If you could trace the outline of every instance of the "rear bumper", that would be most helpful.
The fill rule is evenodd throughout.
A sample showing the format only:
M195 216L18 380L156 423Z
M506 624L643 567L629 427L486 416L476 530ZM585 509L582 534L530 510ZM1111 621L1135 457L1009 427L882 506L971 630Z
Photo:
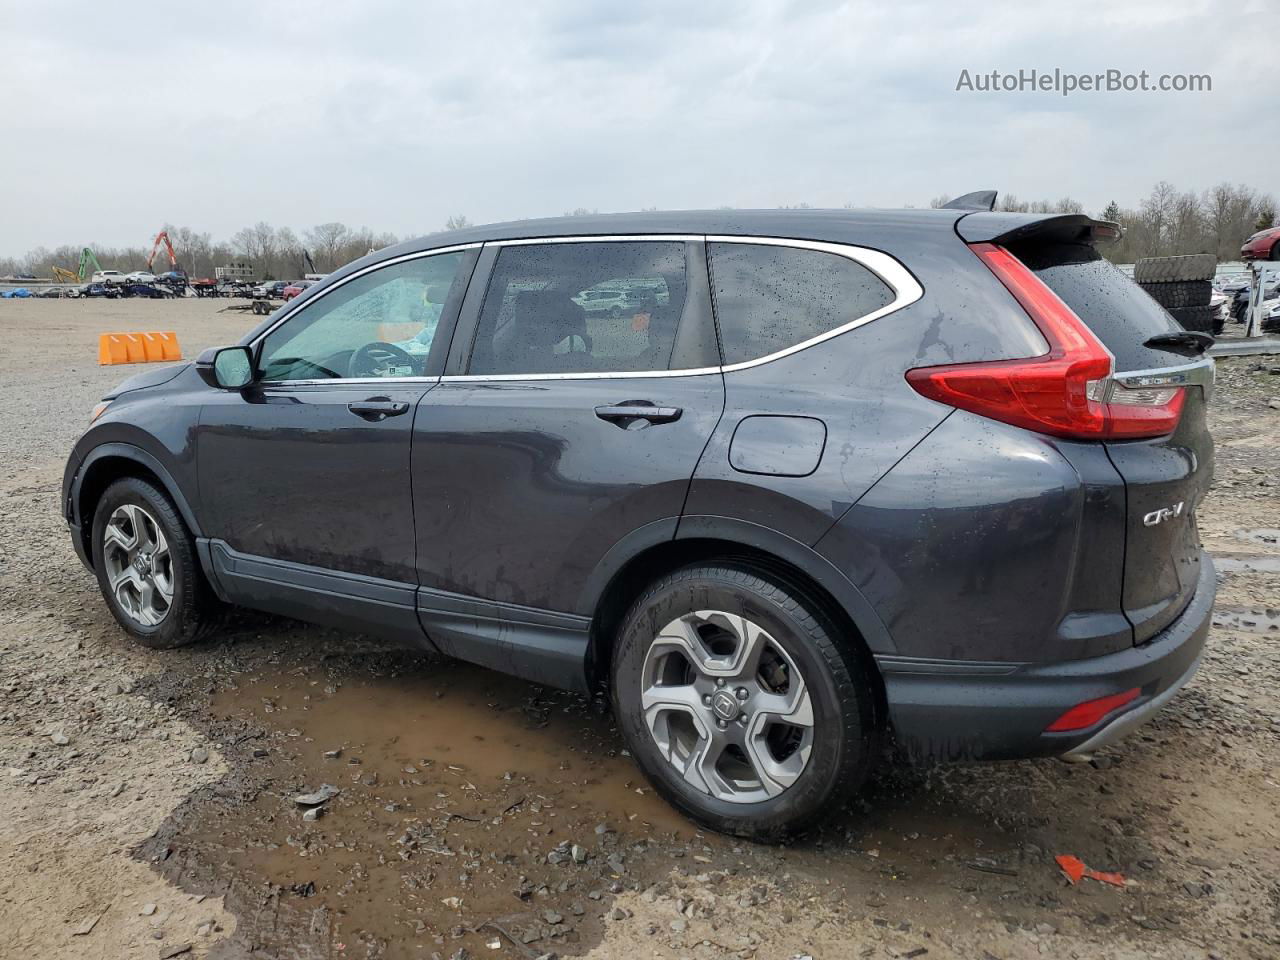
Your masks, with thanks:
M889 711L897 743L913 758L932 760L984 760L1055 756L1078 760L1133 731L1167 703L1198 669L1210 624L1217 582L1209 555L1202 554L1200 577L1193 599L1177 619L1148 643L1105 656L1068 662L1023 664L917 660L890 656L876 657L885 681ZM1047 733L1045 729L1073 705L1135 688L1141 690L1138 698L1088 729L1066 733Z

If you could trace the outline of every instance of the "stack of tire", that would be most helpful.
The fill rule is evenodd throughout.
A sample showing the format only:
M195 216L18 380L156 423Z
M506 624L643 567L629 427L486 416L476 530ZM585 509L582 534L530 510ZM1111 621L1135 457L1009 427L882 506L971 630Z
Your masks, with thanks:
M1159 303L1187 330L1217 334L1222 332L1222 321L1215 321L1214 310L1210 305L1212 290L1211 282L1217 265L1216 257L1210 254L1139 259L1134 269L1133 280Z

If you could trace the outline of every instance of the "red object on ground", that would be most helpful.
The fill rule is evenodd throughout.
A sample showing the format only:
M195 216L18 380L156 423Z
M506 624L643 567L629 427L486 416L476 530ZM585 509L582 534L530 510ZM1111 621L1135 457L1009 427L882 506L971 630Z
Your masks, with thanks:
M1097 871L1088 867L1079 858L1069 855L1059 855L1055 859L1071 884L1075 885L1082 879L1086 877L1116 886L1125 887L1127 882L1121 873Z

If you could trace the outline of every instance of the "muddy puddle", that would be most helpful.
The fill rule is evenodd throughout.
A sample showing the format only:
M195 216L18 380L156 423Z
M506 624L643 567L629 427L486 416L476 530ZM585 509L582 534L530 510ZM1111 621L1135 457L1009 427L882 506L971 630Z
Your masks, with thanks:
M232 772L215 786L194 791L159 831L133 852L190 893L224 895L237 930L212 956L325 960L340 958L453 958L463 948L471 958L534 960L546 954L579 955L599 943L617 916L616 894L669 887L672 877L706 877L749 892L762 882L789 900L788 884L910 925L911 910L895 911L891 891L910 880L917 897L948 896L956 889L998 897L1007 913L1036 910L1060 885L1052 864L1030 865L1021 838L1058 823L1030 800L1029 783L1042 778L1086 781L1099 774L1052 763L1019 766L1023 773L957 768L927 773L887 764L847 810L835 810L824 828L793 846L756 845L699 831L656 796L624 751L611 721L583 699L461 664L429 662L410 654L316 657L288 646L283 656L258 648L236 661L242 669L211 669L204 679L161 684L149 695L182 705L229 763ZM295 798L328 785L338 792L319 806L299 804Z
M1265 634L1280 635L1280 608L1236 608L1217 606L1214 610L1212 622L1214 626L1226 629Z
M141 853L190 889L225 889L244 929L228 956L428 958L467 949L472 956L536 957L549 952L580 952L599 940L611 898L645 860L700 859L722 840L703 836L655 795L624 752L612 724L583 700L461 664L425 664L407 657L403 668L338 671L321 667L274 668L227 678L212 694L208 711L232 761L247 760L245 772L191 802ZM310 814L295 798L327 784L339 791Z

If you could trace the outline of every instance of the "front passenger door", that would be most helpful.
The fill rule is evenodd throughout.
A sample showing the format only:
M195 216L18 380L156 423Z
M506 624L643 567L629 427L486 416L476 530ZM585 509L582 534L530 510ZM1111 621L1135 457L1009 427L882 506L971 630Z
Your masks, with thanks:
M410 478L410 439L417 403L437 381L430 363L442 364L447 346L436 335L448 331L475 261L475 250L456 250L404 259L359 274L310 299L258 343L258 380L240 392L218 392L202 410L197 447L200 494L208 525L214 573L233 601L308 618L309 607L334 595L367 600L381 617L387 604L404 607L411 616L394 615L412 632L417 628L412 608L417 579ZM340 603L338 614L360 612Z

